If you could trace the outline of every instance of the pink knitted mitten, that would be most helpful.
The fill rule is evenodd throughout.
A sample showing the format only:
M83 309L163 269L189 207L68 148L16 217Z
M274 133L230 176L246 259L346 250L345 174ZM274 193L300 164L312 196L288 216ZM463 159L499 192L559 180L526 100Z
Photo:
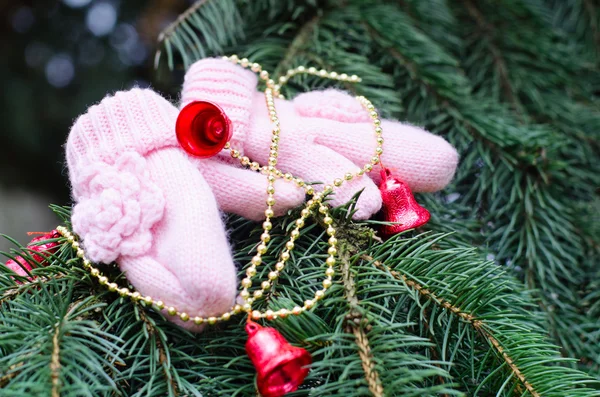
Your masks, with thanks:
M330 183L370 161L376 146L372 123L369 116L356 99L341 91L327 90L299 95L292 101L276 99L276 106L281 124L281 138L279 147L278 168L284 172L290 172L309 182ZM182 95L182 107L193 101L202 100L213 102L223 108L233 124L232 146L242 151L253 160L266 164L268 160L272 126L269 118L263 93L256 91L257 79L255 74L225 60L217 59L203 59L191 66L186 75ZM384 120L382 125L385 142L381 161L416 192L429 192L442 189L453 177L458 161L457 151L443 139L417 127L393 121ZM222 177L203 172L212 188L221 209L259 220L264 210L264 176L257 174L242 187L247 194L232 194L231 188L222 183ZM378 211L382 203L377 185L380 178L378 171L368 177L356 178L335 191L332 205L339 205L348 201L357 191L364 189L357 204L356 219L366 219ZM285 201L281 207L297 205L302 197L287 190L283 195ZM223 164L221 170L242 171ZM199 161L199 167L204 168L208 162Z
M66 147L67 160L75 205L72 218L73 229L81 237L88 256L93 262L106 263L116 261L129 280L141 294L162 300L167 307L174 306L192 316L218 315L230 309L235 299L237 287L236 274L220 213L210 187L177 142L174 127L178 112L169 102L150 90L133 89L127 92L120 92L92 107L77 120L70 133ZM193 322L182 323L186 328L194 329Z

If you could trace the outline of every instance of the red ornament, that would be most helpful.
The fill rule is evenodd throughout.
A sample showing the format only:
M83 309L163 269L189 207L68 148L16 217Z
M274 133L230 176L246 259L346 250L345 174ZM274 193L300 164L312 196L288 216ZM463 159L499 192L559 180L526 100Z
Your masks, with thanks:
M246 344L246 351L258 373L257 380L258 389L262 397L279 397L296 390L304 380L309 371L308 366L313 362L310 353L304 349L290 345L276 329L262 326L250 320L245 327L248 337Z
M197 157L204 158L212 157L220 152L231 138L232 133L231 122L222 109L218 106L210 102L204 101L197 101L189 104L183 108L180 112L176 122L176 132L177 138L181 146L189 153Z
M397 178L392 176L388 168L384 168L381 172L382 180L379 187L383 203L383 214L385 222L394 222L394 225L384 225L381 229L382 235L388 237L406 230L421 226L428 222L430 218L430 213L424 208L417 203L408 185Z
M34 260L41 265L45 265L47 255L56 252L59 243L55 242L50 242L43 244L36 244L37 242L47 240L59 238L60 234L54 229L53 231L46 233L31 240L27 246L28 250L38 252L36 253L30 253L33 260ZM21 256L17 256L14 261L11 259L6 262L6 266L19 275L27 275L23 268L29 271L32 269L31 264L26 259Z

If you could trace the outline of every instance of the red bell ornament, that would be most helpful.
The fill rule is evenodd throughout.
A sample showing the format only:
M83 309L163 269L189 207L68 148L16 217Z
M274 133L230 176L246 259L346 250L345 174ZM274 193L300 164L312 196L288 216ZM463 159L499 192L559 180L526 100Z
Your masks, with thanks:
M304 349L290 345L276 329L262 326L250 320L245 327L248 337L246 344L246 351L257 371L257 386L262 397L279 397L296 390L306 377L309 371L308 366L313 362L310 353Z
M427 223L430 218L430 213L424 208L417 203L412 192L406 183L391 175L390 169L384 168L381 172L382 181L379 187L383 203L383 217L386 222L393 222L396 224L390 225L385 225L381 228L381 232L384 237L388 237L406 230L418 227Z
M189 153L197 157L204 158L212 157L220 152L231 138L232 134L231 122L222 109L215 104L205 101L195 101L185 106L179 113L176 123L176 134L179 144Z

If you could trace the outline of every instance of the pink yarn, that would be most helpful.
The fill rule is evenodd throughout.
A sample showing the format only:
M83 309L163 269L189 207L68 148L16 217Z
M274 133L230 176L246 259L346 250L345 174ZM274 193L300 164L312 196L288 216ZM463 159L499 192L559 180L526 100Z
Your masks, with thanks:
M168 101L152 91L135 88L126 92L117 92L114 96L105 98L102 102L89 108L86 114L82 115L75 123L68 138L66 149L67 163L71 177L83 170L79 165L81 161L85 162L101 160L110 164L114 161L116 157L127 151L136 152L143 156L154 150L170 146L174 147L178 146L175 134L172 133L178 112Z
M177 145L174 130L178 109L150 90L135 89L127 92L120 92L92 107L77 120L70 133L66 147L70 178L75 202L72 219L73 229L82 238L84 247L91 261L108 263L116 261L129 280L142 295L149 295L164 302L166 307L174 306L193 317L218 315L230 309L235 300L237 285L236 273L221 216L211 189L188 155ZM197 331L201 328L188 321L182 326Z
M129 280L142 295L149 295L194 316L220 315L234 304L237 288L236 271L219 209L257 220L264 218L266 180L264 175L234 166L226 153L204 160L192 159L178 146L174 129L178 110L151 90L132 89L107 98L91 108L75 122L67 141L66 154L75 205L72 220L74 231L80 235L90 259L97 262L116 261ZM277 167L312 182L330 183L370 161L375 147L373 127L366 112L355 99L340 91L328 90L300 95L294 101L276 100L282 130ZM186 74L182 97L182 107L193 100L206 100L221 105L233 123L232 145L254 160L267 164L272 125L269 119L263 94L256 91L257 79L253 73L223 60L207 59L195 63ZM453 176L458 159L457 153L446 141L419 128L392 121L384 121L384 164L391 168L415 191L433 191L443 188ZM332 205L346 203L358 190L363 190L355 217L361 219L368 218L381 207L377 172L370 177L355 178L336 191ZM275 214L280 215L304 201L304 191L279 179L276 183ZM174 319L183 326L197 332L200 327Z
M300 95L292 101L276 99L276 105L281 125L281 139L279 145L278 167L284 172L290 172L309 182L332 183L335 178L342 178L346 172L355 172L372 158L376 144L372 124L367 113L356 99L341 91L325 90ZM182 93L182 107L194 100L208 100L221 106L232 120L234 128L232 146L241 151L250 158L263 164L268 162L272 125L268 116L264 94L256 91L257 79L254 73L223 59L203 59L192 65L186 75ZM385 141L382 162L416 192L429 192L439 190L448 184L453 177L458 161L458 155L455 149L443 139L414 126L386 120L382 123ZM375 172L367 177L357 178L337 189L331 204L335 206L348 202L359 189L363 191L357 204L356 219L368 219L381 208L381 198L376 184L380 181L379 173ZM211 183L220 206L238 212L241 207L247 212L246 195L236 195L229 192L219 192L215 184ZM290 204L298 198L288 195Z
M135 152L125 152L112 164L99 161L80 165L78 176L73 182L74 196L78 202L73 209L72 222L74 230L84 239L89 258L96 262L109 263L115 261L122 252L134 256L144 254L151 248L152 240L151 227L162 218L165 203L163 194L152 181L146 167L146 160Z

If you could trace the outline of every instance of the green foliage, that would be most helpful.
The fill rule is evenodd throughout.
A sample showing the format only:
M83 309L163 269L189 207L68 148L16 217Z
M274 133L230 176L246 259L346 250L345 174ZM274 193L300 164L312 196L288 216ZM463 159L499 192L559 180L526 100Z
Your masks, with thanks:
M590 0L464 0L346 1L324 0L201 1L165 30L156 60L159 67L185 68L201 57L237 53L280 73L301 64L362 76L362 85L340 87L369 97L386 116L421 125L451 141L461 152L461 163L454 182L445 191L420 197L432 214L427 233L399 235L383 243L373 236L374 221L358 224L348 221L351 206L333 211L339 229L340 255L337 280L323 303L304 316L278 319L272 323L293 343L309 349L315 361L308 379L296 395L359 396L382 395L573 396L600 396L595 378L600 377L600 218L600 141L598 45L599 7ZM254 370L244 353L243 317L194 336L164 320L161 315L102 289L80 270L79 259L64 245L46 267L33 269L36 282L19 284L0 271L0 385L7 394L47 393L57 386L63 395L208 396L255 396ZM304 228L285 272L260 306L289 308L312 297L322 281L326 244L318 219ZM233 216L227 221L241 275L261 232L259 225ZM308 75L291 82L285 93L288 97L329 84ZM295 213L291 212L275 224L270 253L282 247ZM121 277L115 265L102 269L113 279ZM59 370L51 363L58 334ZM53 208L68 225L68 208ZM268 253L264 263L274 263L276 258Z
M340 259L338 280L328 292L328 299L304 316L278 319L272 323L292 343L303 346L312 353L314 361L310 375L296 395L369 396L373 393L364 365L364 349L385 395L488 395L510 396L525 389L511 368L504 365L508 356L531 387L542 396L598 396L598 392L585 387L593 382L579 371L558 365L571 360L562 357L543 332L544 316L536 311L529 292L496 263L482 259L479 251L447 234L404 234L380 244L368 226L349 222L352 206L332 211L339 223ZM81 262L64 238L59 238L60 248L43 266L32 262L34 281L19 283L11 278L9 270L0 270L2 309L0 313L0 377L5 395L31 393L50 395L56 389L61 395L200 396L227 395L254 395L254 370L244 351L244 316L196 335L179 328L139 302L131 302L103 288L81 269ZM257 308L289 308L313 296L323 278L326 236L317 218L303 229L287 269ZM228 220L237 263L248 263L261 226L238 217ZM271 233L274 252L285 244L295 213L277 220ZM103 266L104 273L124 286L125 281L115 265ZM65 221L69 218L68 208L53 207ZM276 257L270 252L263 258L267 264L275 261ZM259 277L265 277L269 267L261 267ZM13 253L24 254L26 248Z

